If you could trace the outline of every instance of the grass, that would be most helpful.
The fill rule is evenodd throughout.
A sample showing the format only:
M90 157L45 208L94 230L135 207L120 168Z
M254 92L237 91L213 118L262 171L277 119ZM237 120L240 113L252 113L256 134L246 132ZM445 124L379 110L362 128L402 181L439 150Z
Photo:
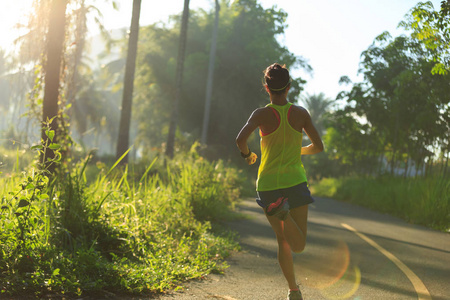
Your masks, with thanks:
M26 167L32 164L35 158L35 154L18 144L16 144L17 148L11 148L14 146L12 145L7 148L0 146L0 177L23 171L24 171Z
M328 178L312 185L315 195L324 197L328 197L364 206L374 210L393 215L401 218L411 223L423 225L437 230L446 231L450 231L450 179L442 177L420 178L406 178L390 177L368 178Z
M223 259L239 247L235 234L221 227L218 221L231 219L234 206L240 195L239 172L222 161L210 162L199 156L193 148L189 153L181 153L172 160L154 159L145 166L109 167L99 161L94 165L82 161L60 173L53 180L37 168L30 166L27 171L4 174L0 178L1 215L0 220L0 295L15 296L35 294L38 298L48 294L69 296L96 295L104 293L152 294L176 287L183 281L200 277L212 272L222 272L227 266Z

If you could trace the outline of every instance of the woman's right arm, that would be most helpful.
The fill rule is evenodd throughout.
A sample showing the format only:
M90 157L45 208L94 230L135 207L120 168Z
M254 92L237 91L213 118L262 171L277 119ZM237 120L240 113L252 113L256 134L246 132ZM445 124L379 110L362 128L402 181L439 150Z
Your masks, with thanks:
M251 134L257 129L260 124L259 110L255 110L250 117L247 122L241 130L238 135L236 139L236 142L237 146L241 153L245 154L249 153L250 155L250 149L248 148L247 141ZM248 164L254 164L257 158L256 154L252 153L251 154L246 160Z
M323 143L319 134L317 130L313 124L312 121L311 117L308 111L304 110L304 117L305 121L304 128L303 128L306 133L311 141L311 144L307 146L302 147L301 151L301 155L310 155L318 153L323 151L324 149Z

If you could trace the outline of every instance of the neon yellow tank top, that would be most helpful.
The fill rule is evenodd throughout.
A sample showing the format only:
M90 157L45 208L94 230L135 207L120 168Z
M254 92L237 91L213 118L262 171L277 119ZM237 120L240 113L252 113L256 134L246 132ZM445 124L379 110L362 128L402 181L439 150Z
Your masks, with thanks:
M263 134L260 130L261 140L261 161L258 172L258 177L256 186L257 191L267 191L291 187L307 181L305 170L301 160L302 132L297 131L289 124L288 119L289 112L292 105L293 104L289 103L283 106L269 104L265 106L277 110L279 118L279 125L276 130L268 134Z

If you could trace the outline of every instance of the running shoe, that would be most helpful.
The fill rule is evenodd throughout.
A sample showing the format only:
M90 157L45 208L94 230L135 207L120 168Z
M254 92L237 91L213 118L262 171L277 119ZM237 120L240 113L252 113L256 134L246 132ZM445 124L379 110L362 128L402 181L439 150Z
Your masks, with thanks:
M288 293L287 300L303 300L303 298L300 290L295 290L297 291L289 291Z
M285 220L287 217L289 213L289 207L288 198L280 197L274 202L268 205L265 209L267 215L270 216L275 216L281 220Z

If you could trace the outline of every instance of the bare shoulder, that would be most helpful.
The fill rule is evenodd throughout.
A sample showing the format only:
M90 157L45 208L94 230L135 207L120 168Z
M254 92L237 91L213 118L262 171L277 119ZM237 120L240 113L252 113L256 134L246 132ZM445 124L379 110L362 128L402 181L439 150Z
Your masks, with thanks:
M253 112L253 114L258 114L256 115L260 114L263 114L269 109L266 107L262 107L255 109Z
M258 118L256 119L263 118L267 118L267 116L272 114L272 113L269 107L260 107L262 108L258 108L253 111L252 116L254 118Z
M291 109L293 110L291 111L296 111L302 113L306 113L308 112L307 109L301 106L293 104Z
M258 108L253 111L248 121L249 124L254 124L252 125L260 126L262 123L267 114L266 109L265 107L261 108Z
M295 116L304 119L310 118L310 115L307 109L301 106L297 105L292 105L291 109L291 113L294 113Z

